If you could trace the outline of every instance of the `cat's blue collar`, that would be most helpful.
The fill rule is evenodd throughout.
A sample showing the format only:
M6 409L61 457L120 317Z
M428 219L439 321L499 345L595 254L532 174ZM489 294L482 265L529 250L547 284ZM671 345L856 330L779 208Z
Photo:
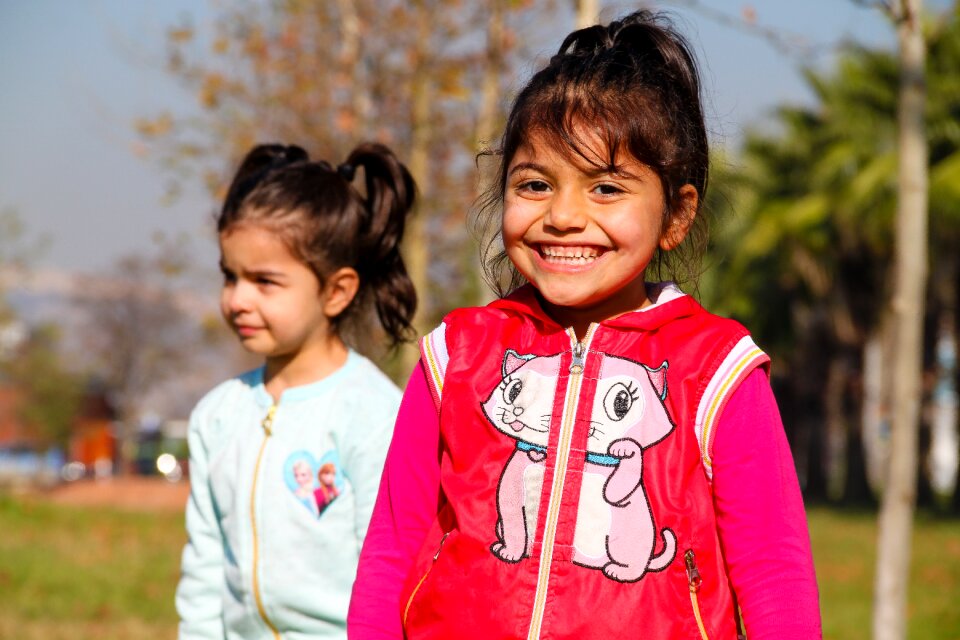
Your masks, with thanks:
M616 466L620 463L620 459L614 456L598 454L588 452L586 456L586 461L595 464L606 466ZM517 442L517 449L525 452L536 451L546 454L547 450L546 447L519 440Z

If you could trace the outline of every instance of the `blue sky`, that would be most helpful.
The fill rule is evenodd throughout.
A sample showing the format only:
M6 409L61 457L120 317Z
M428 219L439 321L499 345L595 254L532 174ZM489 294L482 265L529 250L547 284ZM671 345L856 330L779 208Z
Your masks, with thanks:
M14 209L27 225L28 237L47 236L50 246L33 260L36 266L76 271L104 271L120 256L146 251L156 230L171 235L188 232L199 262L215 270L217 256L209 218L214 205L198 187L171 205L161 203L167 178L160 167L133 154L135 118L168 109L181 114L194 110L192 99L163 70L164 30L189 14L200 28L212 18L211 2L176 0L153 2L126 0L0 0L0 210ZM819 54L814 61L828 65L834 45L845 39L892 48L895 35L878 11L859 7L849 0L772 0L750 3L720 0L678 1L659 4L681 16L681 27L698 46L708 92L708 113L715 140L735 144L744 126L758 122L776 104L808 99L794 60L776 51L767 42L721 24L688 7L698 5L737 17L747 3L755 7L758 24L802 36ZM603 17L615 17L635 7L636 3L604 2ZM556 41L570 29L558 24ZM928 7L944 7L947 1L928 2Z

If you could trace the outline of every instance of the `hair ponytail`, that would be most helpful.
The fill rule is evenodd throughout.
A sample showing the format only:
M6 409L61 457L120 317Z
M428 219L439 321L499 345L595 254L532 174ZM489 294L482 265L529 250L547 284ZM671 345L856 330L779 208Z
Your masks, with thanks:
M413 332L412 321L418 299L400 252L406 218L412 210L416 192L414 180L407 169L386 146L376 143L364 143L355 148L349 155L345 164L337 168L341 176L351 175L350 168L363 167L366 196L364 202L369 218L361 240L360 264L356 266L362 282L366 279L380 322L395 344L409 339Z

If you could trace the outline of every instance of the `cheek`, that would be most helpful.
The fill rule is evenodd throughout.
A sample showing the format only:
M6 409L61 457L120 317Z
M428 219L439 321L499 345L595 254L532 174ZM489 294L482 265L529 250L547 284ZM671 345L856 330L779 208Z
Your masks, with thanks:
M505 204L501 225L501 232L504 244L509 250L510 246L521 242L530 225L530 213L521 205L516 203L512 203L508 200Z
M221 289L219 303L220 301L220 311L224 318L229 319L230 315L231 315L229 307L230 293L225 287Z

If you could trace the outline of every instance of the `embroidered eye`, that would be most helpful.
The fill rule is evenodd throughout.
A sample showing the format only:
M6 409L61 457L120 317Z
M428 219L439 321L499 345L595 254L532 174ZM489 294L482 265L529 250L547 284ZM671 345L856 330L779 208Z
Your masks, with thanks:
M503 391L503 397L505 402L512 405L516 400L522 390L523 385L521 379L513 379L508 382Z
M630 388L625 384L619 382L611 386L604 398L603 404L605 412L610 419L614 421L621 421L629 411L638 397L635 393L635 389Z

